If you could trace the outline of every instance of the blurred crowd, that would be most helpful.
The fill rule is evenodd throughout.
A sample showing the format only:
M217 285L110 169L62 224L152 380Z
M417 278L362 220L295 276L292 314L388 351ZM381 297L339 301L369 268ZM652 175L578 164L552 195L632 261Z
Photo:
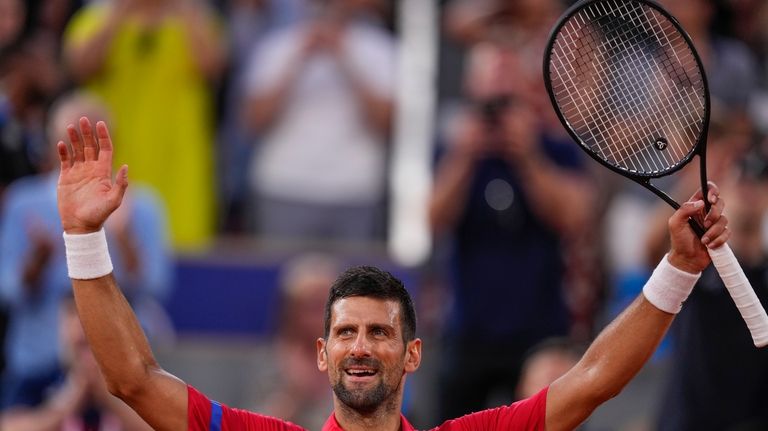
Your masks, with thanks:
M106 226L117 277L153 343L166 343L174 338L173 326L162 306L174 289L174 258L188 252L204 253L222 238L237 237L293 250L345 250L344 244L378 251L386 239L391 196L388 187L399 90L398 62L402 48L398 18L403 0L0 0L0 305L4 311L4 364L0 388L0 430L144 429L108 397L83 346L72 305L56 207L55 144L81 115L109 122L118 164L129 164L130 194ZM438 0L436 102L433 136L433 191L425 205L435 246L428 261L413 270L423 331L436 344L434 411L419 410L419 400L410 400L411 415L429 425L535 392L566 370L603 322L635 297L667 248L665 221L673 210L646 190L588 160L559 124L544 87L542 60L551 27L571 3L564 0ZM707 173L722 189L733 234L731 245L764 304L768 303L768 4L763 0L663 0L664 4L690 34L706 69L712 100ZM668 353L672 376L660 397L663 412L650 429L693 430L768 429L768 352L753 349L747 332L716 274L706 272L677 321ZM324 294L345 259L335 260L342 253L306 255L284 262L280 286L282 309L273 342L275 360L285 378L258 408L314 429L330 409L330 391L314 365L314 340L320 332ZM687 199L699 187L697 161L673 177L656 181L678 201Z

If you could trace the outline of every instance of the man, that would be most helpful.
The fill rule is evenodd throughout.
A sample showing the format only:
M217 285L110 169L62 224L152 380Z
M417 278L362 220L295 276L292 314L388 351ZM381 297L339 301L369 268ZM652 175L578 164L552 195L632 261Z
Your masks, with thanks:
M234 429L297 430L302 428L280 420L229 408L212 401L159 367L136 319L111 274L111 265L102 225L119 205L127 187L127 165L120 168L114 183L111 177L112 145L105 123L98 122L95 130L85 116L79 122L79 132L72 124L67 128L71 149L63 141L57 144L62 167L58 186L59 208L67 252L68 266L80 317L94 353L111 392L122 399L156 430L230 430ZM671 250L651 277L642 295L602 332L575 367L533 397L509 406L483 411L444 423L439 430L521 429L557 431L574 429L600 404L617 394L643 365L659 343L701 272L710 262L705 246L718 247L728 239L727 220L721 216L724 204L714 183L708 197L713 209L704 217L702 196L698 192L670 218ZM317 340L317 367L328 374L334 393L334 410L323 430L408 430L413 429L400 412L406 375L419 369L423 342L415 336L415 316L411 300L401 283L385 272L367 266L348 270L332 286L325 312L325 336ZM700 241L686 224L689 217L696 217L709 229Z
M310 2L315 12L299 22L270 34L259 44L245 78L247 95L245 119L249 127L261 137L250 166L250 185L254 196L256 229L261 237L274 241L328 240L343 241L367 241L375 239L384 195L386 148L393 108L396 47L395 41L376 21L375 9L383 3L379 0L315 0Z
M510 88L525 72L519 50L499 43L483 43L471 48L466 80L468 104L448 128L435 175L429 206L429 219L433 232L446 246L445 271L453 300L446 317L444 356L440 369L440 418L451 418L488 407L488 399L501 396L513 401L526 352L547 338L565 336L576 322L570 320L578 312L568 300L578 282L574 269L589 253L588 248L578 240L596 224L596 191L585 165L585 156L568 137L559 136L542 122L543 117L521 91Z

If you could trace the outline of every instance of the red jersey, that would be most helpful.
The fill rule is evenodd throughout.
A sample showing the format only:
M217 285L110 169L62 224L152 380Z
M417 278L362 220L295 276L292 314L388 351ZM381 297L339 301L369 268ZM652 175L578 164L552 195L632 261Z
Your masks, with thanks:
M230 408L211 400L192 387L188 385L188 431L305 431L304 428L283 420L242 410ZM447 421L431 431L484 431L499 430L544 431L547 387L532 397L506 406L485 410ZM335 415L331 414L321 431L343 431L335 419ZM414 427L401 415L402 431L415 431Z

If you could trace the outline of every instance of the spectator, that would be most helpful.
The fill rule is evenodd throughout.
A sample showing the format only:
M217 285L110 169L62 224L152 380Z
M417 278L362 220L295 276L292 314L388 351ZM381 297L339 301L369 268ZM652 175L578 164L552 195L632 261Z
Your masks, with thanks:
M672 330L673 343L672 364L661 401L658 425L658 431L719 430L768 430L768 350L755 348L743 320L714 268L710 266L703 274ZM732 230L731 246L763 306L768 308L768 254L762 241L767 204L768 184L763 171L760 178L743 177L732 191L724 190L731 203L728 213Z
M706 72L711 93L729 108L743 110L747 109L755 92L758 88L758 64L754 54L750 52L743 42L713 34L711 28L715 10L714 0L666 0L662 2L671 14L677 18L682 26L690 35L703 62Z
M34 407L23 407L7 410L0 414L0 429L15 431L88 430L111 431L150 431L151 429L131 408L109 393L85 337L72 296L65 296L60 305L59 318L59 330L62 349L60 360L62 371L59 379L43 392L47 394L44 403Z
M658 422L658 431L719 430L760 430L768 428L768 389L768 351L755 348L745 324L715 269L711 265L702 275L672 329L671 366L661 401ZM743 113L714 111L709 138L711 168L709 176L722 185L723 196L729 196L728 218L732 236L729 242L747 277L764 306L768 306L768 254L766 248L764 226L768 208L768 184L764 159L747 152L752 140L753 125ZM660 203L646 243L648 260L660 255L660 248L668 243L660 237L664 223L660 220L673 210ZM698 186L698 167L694 166L683 173L677 186L677 196Z
M40 44L30 40L24 39L5 47L0 47L0 197L5 189L13 180L37 172L48 150L43 134L45 109L60 88L62 83L57 71L55 60ZM0 21L4 21L10 18L2 17ZM4 2L9 0L0 0L0 4Z
M8 188L0 221L0 294L9 307L10 321L5 348L7 366L2 381L0 407L39 405L43 400L43 390L55 380L58 371L57 316L61 297L69 291L69 281L60 233L61 228L56 203L57 168L46 172L18 180ZM165 315L156 304L155 298L164 298L170 287L170 261L167 253L164 214L156 197L145 188L132 188L128 207L114 222L107 225L108 234L113 238L116 272L123 281L126 296L139 310L142 322L150 334L158 338L168 336L170 331ZM51 109L49 135L54 145L67 123L75 122L79 115L88 114L98 118L106 118L104 107L91 97L75 94L62 99ZM53 144L50 149L50 157L57 157Z
M504 390L509 400L513 398L524 355L531 347L545 338L568 334L569 316L564 297L563 241L588 224L592 197L587 177L581 167L581 154L573 143L555 140L542 130L531 105L515 95L513 86L508 88L509 78L517 75L514 51L498 45L485 44L474 48L467 78L470 98L474 106L456 122L456 133L448 138L448 147L438 166L430 209L430 219L436 235L452 234L453 239L451 261L454 292L453 308L446 331L448 336L442 380L442 418L454 417L482 409L493 391Z
M394 86L394 42L369 13L376 0L330 0L322 3L316 2L317 10L314 16L266 38L253 59L249 80L249 100L246 111L247 120L252 128L261 134L259 147L251 165L251 187L255 196L257 231L266 238L278 240L369 240L374 238L383 198L386 143L392 113Z
M112 0L93 3L80 10L71 21L65 34L64 49L65 59L74 78L105 100L115 121L115 140L125 144L118 147L117 159L136 167L131 172L132 179L148 184L158 191L168 208L173 245L182 249L202 247L209 241L213 232L215 211L213 193L213 117L211 85L223 66L225 51L212 17L202 2L161 0ZM173 163L156 164L156 161L173 159Z
M328 388L327 377L317 373L315 341L322 332L323 307L327 296L328 286L332 285L341 265L330 257L318 254L300 256L286 263L282 270L281 283L281 293L282 299L280 325L275 343L275 356L280 384L257 410L271 416L280 417L308 429L321 429L327 417L327 413L332 407L332 398Z
M242 113L242 107L247 97L247 72L250 58L254 55L264 36L269 32L295 23L300 19L306 0L231 0L226 2L227 38L231 55L222 86L222 112L218 132L218 140L219 154L218 163L220 193L219 194L222 230L226 232L241 232L254 227L249 218L248 168L253 152L253 140L257 138L247 129Z

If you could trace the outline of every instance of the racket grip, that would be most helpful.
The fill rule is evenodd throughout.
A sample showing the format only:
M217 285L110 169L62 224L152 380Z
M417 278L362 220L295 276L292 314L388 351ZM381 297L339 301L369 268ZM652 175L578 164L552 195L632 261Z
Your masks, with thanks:
M755 346L762 347L768 345L768 316L736 258L728 244L724 244L716 249L707 248L712 261L750 331Z

